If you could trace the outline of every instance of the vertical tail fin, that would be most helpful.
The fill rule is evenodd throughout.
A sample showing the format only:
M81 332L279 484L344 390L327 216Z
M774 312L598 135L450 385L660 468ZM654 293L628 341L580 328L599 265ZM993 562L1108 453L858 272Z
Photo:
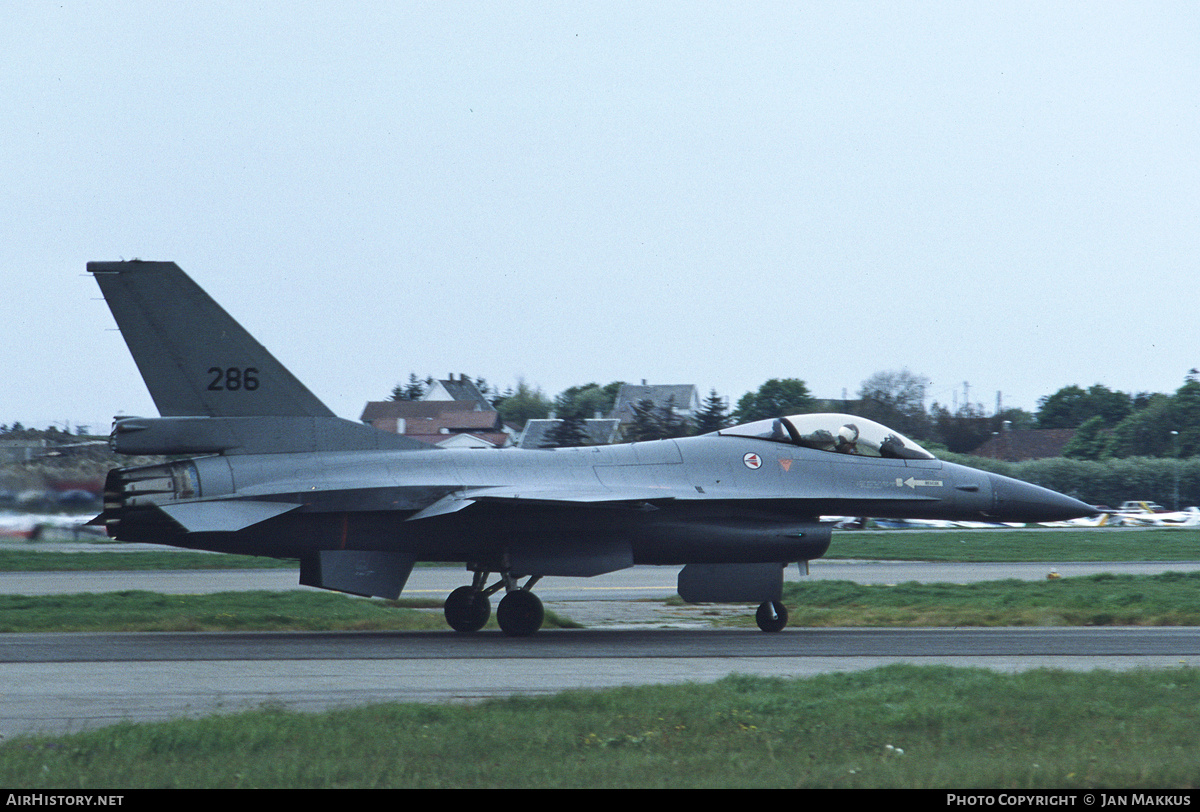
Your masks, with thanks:
M256 416L333 417L333 413L173 262L89 262L87 268L97 281L161 416L252 417Z

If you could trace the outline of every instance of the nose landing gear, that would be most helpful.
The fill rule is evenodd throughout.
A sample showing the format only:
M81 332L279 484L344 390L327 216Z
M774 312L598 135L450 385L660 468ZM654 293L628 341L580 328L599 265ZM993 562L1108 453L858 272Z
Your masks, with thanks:
M763 632L779 632L787 625L788 615L786 607L779 601L768 600L763 602L759 607L756 613L756 623Z

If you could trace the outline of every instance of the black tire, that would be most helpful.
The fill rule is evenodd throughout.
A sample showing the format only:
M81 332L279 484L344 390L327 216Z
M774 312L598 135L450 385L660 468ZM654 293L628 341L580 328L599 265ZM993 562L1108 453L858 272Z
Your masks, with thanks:
M780 631L787 626L788 616L787 609L780 601L765 601L759 607L756 613L756 623L762 631L771 633Z
M464 586L451 591L444 604L444 612L447 622L455 631L468 633L478 631L486 624L491 614L491 606L488 599L470 587Z
M540 629L544 619L544 608L539 598L531 592L517 590L506 594L497 607L497 621L503 633L512 637L530 636Z

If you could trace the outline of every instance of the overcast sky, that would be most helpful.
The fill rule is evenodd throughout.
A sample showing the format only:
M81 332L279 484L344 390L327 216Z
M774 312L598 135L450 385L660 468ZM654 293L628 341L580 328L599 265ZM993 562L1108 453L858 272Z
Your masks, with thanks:
M105 431L112 414L156 414L85 262L135 258L176 261L339 415L352 418L409 376L466 372L504 388L523 378L549 395L589 380L695 384L735 400L770 377L801 377L818 397L852 396L872 372L906 368L931 378L930 399L951 404L969 381L971 400L1035 410L1038 398L1073 383L1133 391L1174 391L1200 359L1197 283L1200 251L1200 4L1193 2L581 3L28 2L0 4L0 268L2 272L0 423L84 422Z

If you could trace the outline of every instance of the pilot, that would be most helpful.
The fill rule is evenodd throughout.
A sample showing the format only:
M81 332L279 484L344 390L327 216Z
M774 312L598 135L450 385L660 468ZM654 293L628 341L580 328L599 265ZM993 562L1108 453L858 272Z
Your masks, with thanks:
M822 428L813 431L806 435L802 439L802 444L812 448L828 451L833 450L836 444L832 433L826 429Z
M895 434L889 434L880 445L880 452L882 457L889 458L898 459L903 457L902 449L904 449L904 444Z
M859 429L853 424L845 424L839 430L835 448L833 450L838 453L849 454L858 454L857 443L859 436Z

